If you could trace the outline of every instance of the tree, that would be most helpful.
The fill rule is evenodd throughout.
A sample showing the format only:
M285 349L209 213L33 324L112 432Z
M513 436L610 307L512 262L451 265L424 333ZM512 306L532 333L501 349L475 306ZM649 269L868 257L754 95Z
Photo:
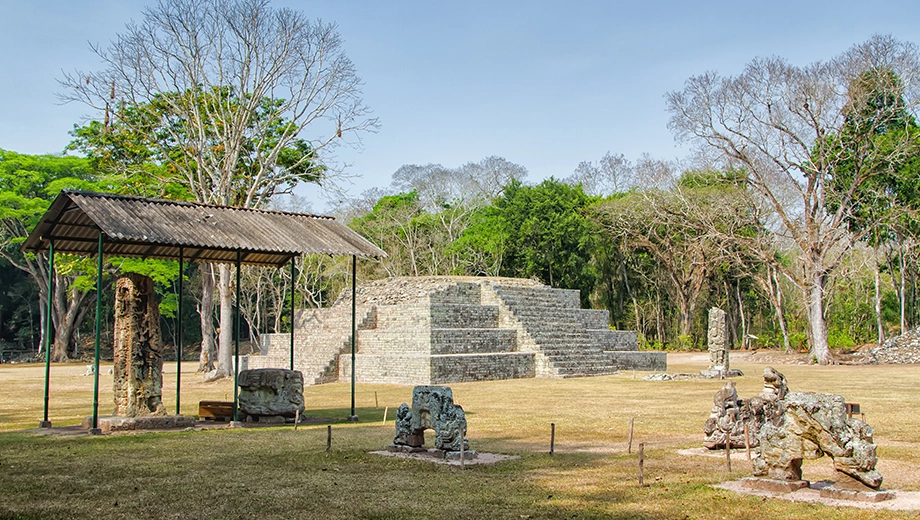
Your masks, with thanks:
M97 174L86 159L48 155L33 156L0 150L0 255L18 269L28 274L37 286L40 303L41 329L40 346L45 343L45 323L50 319L54 329L52 355L54 361L66 360L76 329L88 307L86 297L95 284L85 274L95 272L91 265L78 258L65 255L57 255L55 273L50 273L47 253L22 255L18 249L62 188L87 188L95 185ZM54 277L54 290L51 316L47 316L48 282L50 276Z
M802 289L807 309L812 354L822 365L832 362L827 336L826 299L829 278L860 234L852 235L846 223L858 187L878 173L874 165L902 155L909 144L906 139L887 151L872 149L869 156L856 161L834 211L827 204L827 188L841 164L851 159L839 141L844 138L843 128L852 109L847 91L854 80L865 71L886 68L893 71L909 85L920 76L916 46L885 36L876 36L866 42L853 47L834 60L801 67L793 66L780 58L754 59L738 77L722 77L712 72L690 78L682 91L667 93L667 104L671 117L669 125L678 140L689 140L718 151L728 166L743 168L748 174L747 185L777 213L780 224L776 231L799 248L798 265L783 267L784 273ZM913 109L917 100L910 89L904 88L906 108ZM890 123L878 119L873 125Z
M494 205L501 231L496 237L504 242L502 250L500 275L526 278L535 277L550 286L581 290L582 305L588 305L594 288L595 275L591 260L594 244L593 235L596 230L583 213L592 201L578 186L571 186L551 178L535 186L527 186L516 180L505 186L502 195L494 201Z
M673 189L663 190L655 188L635 191L605 200L591 208L595 221L605 230L611 243L622 242L629 248L647 253L653 258L664 279L663 285L678 308L678 336L689 340L696 310L711 278L720 270L742 262L734 255L738 253L726 237L749 232L756 223L751 214L738 207L737 186L743 182L743 176L738 172L713 172L687 171L679 178Z
M273 194L288 190L299 182L329 181L336 170L328 153L340 143L378 127L361 98L360 81L342 47L341 39L334 25L310 21L301 13L287 9L272 9L266 0L163 0L145 11L141 24L131 23L107 48L92 47L105 66L99 72L66 74L61 82L67 90L62 99L85 103L103 116L102 129L112 127L112 118L134 135L148 140L146 145L172 178L179 179L198 202L257 207ZM231 373L232 292L230 267L219 265L220 334L218 375Z
M585 193L591 196L605 196L628 191L636 185L635 170L629 160L622 154L612 155L609 151L596 163L585 161L579 163L573 175L563 181L570 185L581 184Z

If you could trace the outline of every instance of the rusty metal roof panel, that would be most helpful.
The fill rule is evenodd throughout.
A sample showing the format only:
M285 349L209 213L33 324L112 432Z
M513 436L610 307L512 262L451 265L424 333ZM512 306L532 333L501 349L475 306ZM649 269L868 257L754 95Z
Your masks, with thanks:
M23 251L41 251L47 249L49 241L53 240L56 251L93 255L97 251L99 231L104 235L104 254L150 258L178 258L181 250L184 257L196 261L235 262L237 251L241 252L243 264L279 265L300 254L317 253L379 258L386 256L384 252L356 233L331 217L294 213L239 208L96 193L67 191L60 194L23 245Z

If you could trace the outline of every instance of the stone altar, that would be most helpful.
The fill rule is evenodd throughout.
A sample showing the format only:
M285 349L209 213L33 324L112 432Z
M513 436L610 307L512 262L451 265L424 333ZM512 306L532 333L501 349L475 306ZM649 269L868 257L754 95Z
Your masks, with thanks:
M114 351L114 415L126 417L158 416L167 415L162 400L163 346L160 329L160 318L152 279L144 275L129 273L116 280L115 294Z
M447 452L461 452L461 442L464 451L468 451L469 444L465 436L467 426L464 412L461 406L454 404L451 388L446 386L416 386L413 391L412 406L411 411L406 403L401 404L397 411L396 434L393 443L388 449L392 451L423 451L425 429L433 429L435 433L435 449Z
M242 370L238 375L239 395L238 399L240 416L241 420L247 419L262 422L283 422L285 418L294 418L305 409L303 394L304 381L302 373L294 370L265 368L261 369Z

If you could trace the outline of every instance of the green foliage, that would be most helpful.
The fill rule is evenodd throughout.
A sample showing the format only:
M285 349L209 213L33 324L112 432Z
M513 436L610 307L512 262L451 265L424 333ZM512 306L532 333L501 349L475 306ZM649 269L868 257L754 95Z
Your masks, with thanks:
M570 186L551 178L535 186L526 186L516 180L505 186L502 194L494 203L496 217L494 221L501 231L493 235L493 239L502 238L506 239L501 267L501 275L527 278L534 277L551 286L580 290L583 306L589 303L596 279L591 257L593 253L595 226L583 215L591 200L582 190L580 186Z

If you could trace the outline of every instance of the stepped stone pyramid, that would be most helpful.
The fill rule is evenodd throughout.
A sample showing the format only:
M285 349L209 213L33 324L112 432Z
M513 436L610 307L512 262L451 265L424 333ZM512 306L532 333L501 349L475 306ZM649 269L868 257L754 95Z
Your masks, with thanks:
M357 287L356 379L360 382L416 385L531 377L574 377L615 374L618 369L666 371L666 354L658 352L638 351L636 332L609 330L607 310L581 310L578 290L555 289L531 280L508 278L467 277L398 277L373 282ZM351 377L351 303L350 290L331 307L298 312L294 338L294 369L302 371L306 385L337 381L348 382ZM248 358L249 368L289 367L290 334L263 334L262 355Z

